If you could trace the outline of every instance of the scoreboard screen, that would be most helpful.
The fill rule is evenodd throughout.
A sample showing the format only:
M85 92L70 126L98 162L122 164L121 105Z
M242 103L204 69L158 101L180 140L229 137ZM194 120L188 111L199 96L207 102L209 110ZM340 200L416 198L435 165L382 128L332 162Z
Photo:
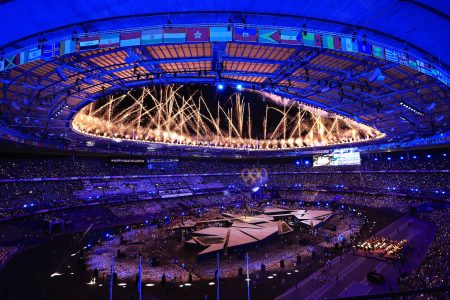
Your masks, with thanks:
M360 165L361 161L360 152L355 148L351 148L347 149L339 149L335 150L330 154L322 155L318 155L313 157L313 166L331 166L354 165Z

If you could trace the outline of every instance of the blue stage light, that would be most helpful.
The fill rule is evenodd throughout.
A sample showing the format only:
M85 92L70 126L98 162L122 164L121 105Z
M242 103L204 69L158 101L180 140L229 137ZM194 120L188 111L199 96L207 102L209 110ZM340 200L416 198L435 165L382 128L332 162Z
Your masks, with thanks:
M386 157L388 158L386 159L390 161L392 158L390 157Z
M404 157L402 156L399 158L402 160L404 160Z
M431 155L429 154L425 157L430 158L431 158Z
M414 154L413 159L417 159L417 156L415 155Z
M309 165L310 162L307 160L305 162L306 165Z
M240 91L241 91L243 87L242 84L238 84L236 87L237 90Z
M224 85L222 84L218 84L217 86L218 90L223 90L224 89Z

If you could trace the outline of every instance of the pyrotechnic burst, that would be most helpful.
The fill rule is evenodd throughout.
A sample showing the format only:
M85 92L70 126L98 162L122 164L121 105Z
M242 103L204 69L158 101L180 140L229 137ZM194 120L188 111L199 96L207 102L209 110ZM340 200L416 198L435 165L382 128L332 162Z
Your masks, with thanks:
M385 136L375 129L347 118L329 114L322 110L310 107L295 101L281 101L275 97L271 104L265 104L265 117L261 120L253 120L250 104L245 102L241 93L235 93L227 100L232 104L229 108L219 103L214 107L197 91L185 97L179 91L183 86L166 86L162 87L143 88L138 95L132 91L120 96L110 96L104 101L87 105L75 117L72 123L73 130L86 134L104 138L121 139L178 145L227 148L253 150L269 150L288 149L364 141ZM274 113L279 115L273 119Z

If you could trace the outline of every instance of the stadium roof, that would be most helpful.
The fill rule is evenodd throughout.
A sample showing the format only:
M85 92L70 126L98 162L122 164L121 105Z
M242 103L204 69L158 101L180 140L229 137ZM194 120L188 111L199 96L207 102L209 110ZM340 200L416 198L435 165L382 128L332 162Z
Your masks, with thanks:
M445 1L291 1L163 1L150 4L146 1L64 1L52 2L36 0L32 1L1 1L2 23L0 30L0 98L2 105L1 127L4 138L44 145L71 147L85 143L70 130L70 121L80 108L106 94L151 84L187 83L232 84L242 83L248 88L266 91L303 102L369 124L386 133L389 139L446 133L450 130L448 66L450 62L450 42L446 37L450 31L450 5ZM218 34L230 34L230 38L218 38Z

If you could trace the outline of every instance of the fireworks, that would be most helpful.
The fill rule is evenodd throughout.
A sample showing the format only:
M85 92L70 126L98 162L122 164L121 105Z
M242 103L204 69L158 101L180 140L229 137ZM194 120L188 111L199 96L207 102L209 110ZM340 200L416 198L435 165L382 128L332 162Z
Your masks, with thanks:
M117 140L128 140L179 145L253 150L275 150L330 145L363 141L383 137L382 133L370 127L340 116L332 116L322 110L305 106L298 102L286 100L282 101L273 96L272 103L265 106L265 115L262 121L253 119L250 104L245 102L241 93L233 94L227 101L233 105L227 108L219 103L214 108L198 91L184 97L179 91L183 86L167 86L163 87L143 88L138 96L132 92L119 96L110 96L104 101L87 105L73 119L72 126L75 131L85 134ZM277 119L273 118L273 114L278 114Z

